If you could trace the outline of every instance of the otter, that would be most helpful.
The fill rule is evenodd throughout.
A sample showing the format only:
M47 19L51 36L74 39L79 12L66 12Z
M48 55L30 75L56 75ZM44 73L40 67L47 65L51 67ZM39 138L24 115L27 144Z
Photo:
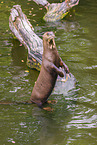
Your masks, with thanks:
M38 106L42 108L44 103L48 101L47 100L51 93L55 85L57 77L58 77L59 74L60 77L64 77L64 73L63 72L59 67L63 67L67 74L68 72L69 74L69 70L67 66L62 60L59 55L56 47L54 38L55 36L53 32L46 32L45 34L44 32L43 39L43 48L42 63L40 73L32 91L31 98L30 96L30 101L37 104Z

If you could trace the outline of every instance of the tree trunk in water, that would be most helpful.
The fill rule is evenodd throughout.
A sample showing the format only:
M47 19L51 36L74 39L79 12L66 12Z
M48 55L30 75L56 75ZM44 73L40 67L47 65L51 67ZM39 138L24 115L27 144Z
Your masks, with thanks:
M77 5L78 5L79 1L80 0L65 0L64 2L60 3L54 3L50 4L47 0L41 0L43 1L39 0L32 0L38 4L40 4L44 6L45 6L45 7L47 10L47 12L43 18L45 21L49 22L53 22L58 21L62 19L68 14L71 9L72 8Z
M28 20L25 14L23 14L23 13L20 6L19 5L15 5L11 10L11 14L9 18L9 25L10 29L12 32L17 38L25 47L26 48L28 49L28 53L27 64L30 68L37 68L35 69L40 70L41 65L42 61L43 46L43 42L41 38L40 38L34 33L34 29Z

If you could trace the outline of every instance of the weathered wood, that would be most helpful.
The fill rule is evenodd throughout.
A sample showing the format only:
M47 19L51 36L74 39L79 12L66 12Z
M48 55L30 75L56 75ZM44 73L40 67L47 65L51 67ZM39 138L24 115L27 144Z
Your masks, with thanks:
M46 0L32 0L38 4L40 4L44 6L48 4L49 2Z
M38 4L40 4L44 6L45 6L45 7L47 10L47 12L43 18L44 20L48 22L52 22L57 21L64 18L69 12L71 8L77 5L78 5L79 1L80 0L65 0L64 2L60 3L54 3L50 4L47 0L40 1L42 0L32 0Z
M37 68L35 69L40 70L41 65L42 61L43 46L43 42L41 38L40 38L34 33L34 29L28 20L26 16L22 11L20 5L15 5L11 10L11 11L10 15L11 14L9 18L9 25L10 29L12 32L17 38L25 47L26 48L28 49L28 53L27 64L30 68Z
M32 102L30 101L21 102L13 101L15 102L11 101L10 102L8 101L0 101L0 105L22 105L20 104L27 105L32 105Z

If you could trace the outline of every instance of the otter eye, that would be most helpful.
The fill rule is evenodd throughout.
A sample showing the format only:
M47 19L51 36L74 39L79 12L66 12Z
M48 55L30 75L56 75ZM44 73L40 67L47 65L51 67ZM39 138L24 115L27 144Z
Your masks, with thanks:
M49 33L47 33L47 36L49 36Z

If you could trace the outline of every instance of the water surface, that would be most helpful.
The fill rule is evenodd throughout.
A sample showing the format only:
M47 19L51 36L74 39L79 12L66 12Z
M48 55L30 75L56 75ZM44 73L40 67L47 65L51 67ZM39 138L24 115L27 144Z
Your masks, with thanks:
M60 95L51 95L50 99L55 99L59 102L56 104L51 105L53 112L48 112L40 109L35 105L11 104L13 105L0 105L0 144L3 145L11 144L13 143L19 145L27 145L25 144L34 145L87 145L85 144L93 145L97 145L97 4L96 0L84 0L86 1L80 0L80 4L76 8L75 16L60 21L55 23L47 23L42 20L45 12L46 12L44 8L36 5L33 1L19 1L5 0L0 3L0 67L0 80L1 84L0 93L0 101L11 102L18 101L22 101L29 100L31 93L32 89L37 78L39 73L38 71L29 69L26 64L27 55L27 51L20 43L15 37L14 39L10 32L8 24L9 19L10 11L13 5L18 4L22 6L22 10L27 16L31 23L35 29L35 33L42 38L43 33L47 31L54 31L56 36L55 40L60 55L66 64L69 66L70 70L75 77L77 81L77 86L75 87L65 95L66 94Z

